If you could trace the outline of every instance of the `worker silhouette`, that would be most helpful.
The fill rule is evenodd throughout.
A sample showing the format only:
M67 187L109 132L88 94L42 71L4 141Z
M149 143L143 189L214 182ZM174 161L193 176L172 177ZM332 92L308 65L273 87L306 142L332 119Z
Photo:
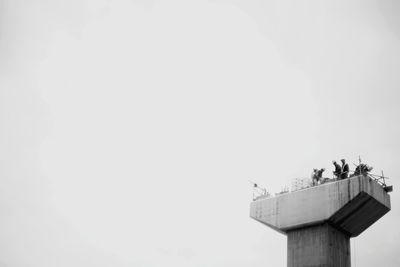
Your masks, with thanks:
M363 175L368 175L371 170L372 172L373 167L363 163L360 163L356 168L354 174L354 176Z
M336 177L338 179L342 178L341 177L342 168L336 161L332 161L333 165L334 165L335 169L333 172L333 173Z
M321 183L322 179L322 175L325 170L325 168L320 168L322 169L313 169L312 178L312 184L314 185L318 185L316 184Z
M342 164L341 173L341 179L345 179L348 178L349 172L349 166L346 162L345 159L341 159Z

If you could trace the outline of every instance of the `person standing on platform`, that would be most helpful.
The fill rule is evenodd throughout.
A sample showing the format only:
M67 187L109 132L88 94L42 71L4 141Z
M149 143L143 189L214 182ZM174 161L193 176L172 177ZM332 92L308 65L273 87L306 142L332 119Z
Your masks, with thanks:
M342 164L341 173L341 179L345 179L348 178L349 172L349 166L346 162L345 159L341 159Z
M333 164L335 168L334 173L333 171L334 177L335 175L337 179L340 179L341 177L341 173L342 169L341 167L336 161L332 161Z

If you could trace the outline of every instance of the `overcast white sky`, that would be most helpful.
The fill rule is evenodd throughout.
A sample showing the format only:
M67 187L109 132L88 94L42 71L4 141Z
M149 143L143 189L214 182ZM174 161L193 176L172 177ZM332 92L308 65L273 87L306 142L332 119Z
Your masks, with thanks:
M359 155L379 172L383 169L393 185L392 211L352 242L353 261L358 266L400 266L398 254L400 247L399 169L400 149L400 72L400 5L395 1L353 1L169 0L41 1L0 0L0 267L106 266L177 267L286 266L286 237L249 218L251 187L247 179L257 180L275 193L296 177L307 177L313 168L324 167L331 173L331 160L343 158L355 163Z

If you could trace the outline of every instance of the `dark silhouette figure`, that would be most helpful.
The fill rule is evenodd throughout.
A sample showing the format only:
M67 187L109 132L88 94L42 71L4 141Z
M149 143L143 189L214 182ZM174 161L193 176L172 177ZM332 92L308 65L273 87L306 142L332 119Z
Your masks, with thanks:
M355 170L354 175L354 176L363 175L367 175L373 168L372 166L368 166L367 164L362 163L358 165Z
M319 169L313 169L312 177L312 181L313 185L318 185L316 184L321 183L322 179L322 175L325 170L325 168L320 168L322 169L317 170Z
M322 179L323 172L325 171L325 168L321 168L321 169L317 171L318 182L319 181Z
M345 179L348 178L349 172L349 166L345 161L345 159L341 159L342 164L341 179Z
M317 180L317 171L318 171L317 169L313 169L311 176L312 182L313 187L315 184L316 186Z
M334 161L332 162L335 168L335 169L333 173L339 180L341 177L342 168L341 167L336 161Z

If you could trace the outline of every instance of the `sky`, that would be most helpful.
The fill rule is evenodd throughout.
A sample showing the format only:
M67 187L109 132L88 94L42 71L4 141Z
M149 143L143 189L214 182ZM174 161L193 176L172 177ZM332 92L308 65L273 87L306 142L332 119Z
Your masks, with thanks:
M395 1L351 1L171 0L128 0L46 1L0 0L0 267L106 266L125 267L191 266L195 267L254 266L286 266L286 237L249 218L249 206L252 196L251 180L262 184L271 192L277 192L297 177L309 177L312 169L325 167L328 177L332 172L331 161L346 158L353 168L359 156L379 174L382 169L395 189L391 194L392 210L358 237L351 240L353 266L399 266L400 232L400 210L398 193L400 172L397 161L400 157L400 108L398 104L400 79L400 5Z

